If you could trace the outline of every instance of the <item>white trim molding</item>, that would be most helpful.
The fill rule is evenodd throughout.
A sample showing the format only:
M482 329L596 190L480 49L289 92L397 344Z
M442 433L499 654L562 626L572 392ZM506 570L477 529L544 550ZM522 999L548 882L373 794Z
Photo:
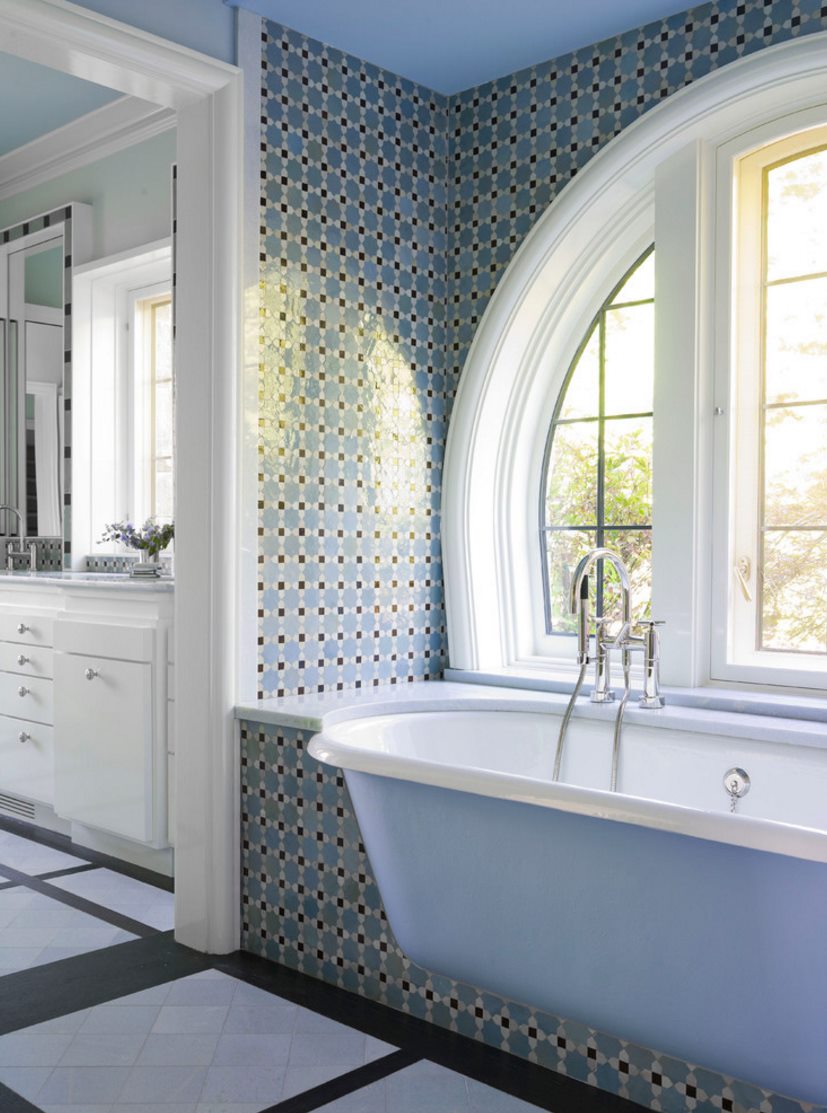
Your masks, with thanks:
M58 177L175 128L175 112L131 97L122 97L117 100L64 125L0 157L0 202Z
M242 75L239 69L61 0L0 0L0 38L6 51L175 111L178 143L178 189L176 387L177 391L176 562L178 573L175 596L176 876L176 939L196 949L218 954L236 949L239 937L239 821L236 791L238 757L233 714L236 699L237 455L237 414L241 360L241 221L243 160Z
M518 250L487 307L466 361L451 419L443 480L443 548L451 668L459 670L537 674L567 653L546 636L538 528L543 454L553 409L567 371L597 308L642 250L668 229L681 252L681 273L662 264L656 251L657 365L655 390L654 515L655 574L652 611L668 622L664 653L664 681L689 686L709 681L709 598L711 511L712 400L714 377L714 289L708 261L714 236L715 153L722 145L768 121L827 102L827 32L777 45L726 66L671 96L610 141L557 197ZM684 512L675 513L676 484Z

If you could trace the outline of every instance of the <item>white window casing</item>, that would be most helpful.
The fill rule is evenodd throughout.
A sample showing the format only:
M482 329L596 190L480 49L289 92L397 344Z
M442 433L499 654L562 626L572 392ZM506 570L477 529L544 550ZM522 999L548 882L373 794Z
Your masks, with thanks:
M537 534L544 448L557 397L573 359L598 307L648 244L656 243L656 370L654 410L653 617L664 620L662 677L667 685L688 686L745 679L712 675L720 600L712 590L720 559L712 540L721 536L720 499L712 472L713 445L718 459L730 402L721 400L721 357L728 352L720 319L722 253L731 239L725 224L732 191L719 178L721 156L752 146L760 128L778 128L780 135L827 121L827 34L818 34L773 47L729 65L670 97L611 141L560 194L528 236L503 277L478 328L462 376L449 431L443 488L443 540L451 668L540 678L565 673L574 655L571 637L546 635L542 575ZM813 683L775 677L746 679L813 687Z

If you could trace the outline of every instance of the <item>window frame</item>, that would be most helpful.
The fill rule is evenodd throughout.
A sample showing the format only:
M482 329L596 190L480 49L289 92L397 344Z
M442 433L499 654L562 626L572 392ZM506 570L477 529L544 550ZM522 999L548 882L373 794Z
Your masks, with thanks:
M729 687L753 692L750 704L792 695L805 714L814 685L800 688L777 676L722 681L713 671L712 648L719 620L713 583L722 528L720 495L711 468L713 447L728 459L729 436L714 409L725 409L729 400L721 395L719 368L727 353L715 324L720 298L728 311L728 285L719 279L731 264L714 232L729 199L718 181L719 156L731 144L738 152L765 140L761 128L786 133L827 119L825 36L806 36L741 59L663 101L612 140L563 189L526 238L497 287L473 339L452 411L443 476L443 552L450 661L447 676L569 691L575 675L573 638L545 635L541 565L538 559L537 521L543 453L563 376L598 307L638 254L654 239L658 258L653 496L653 619L665 619L661 680L672 689L716 688L715 700Z
M545 634L551 637L577 637L574 632L555 630L552 624L552 601L548 554L549 534L559 532L592 533L596 534L595 547L603 547L605 543L604 533L625 530L652 533L652 523L629 526L606 526L603 493L605 486L605 430L607 421L646 417L654 420L654 412L606 415L604 399L605 365L606 358L605 341L606 320L609 310L635 305L655 304L655 297L628 303L616 302L617 295L632 275L640 269L656 249L652 242L632 263L616 283L595 314L570 363L558 395L548 432L542 467L539 513L539 539L544 599ZM584 526L556 527L548 524L547 497L551 461L555 437L562 424L573 424L580 420L597 422L598 428L596 523L594 527ZM596 330L600 330L599 351L599 395L597 405L598 413L592 418L573 419L561 421L559 417L571 384L584 354ZM603 592L603 561L596 568L596 606L601 607Z
M760 567L759 500L762 481L761 412L763 401L763 271L765 226L763 192L764 171L792 154L827 145L827 104L773 120L720 147L717 160L717 261L715 317L718 339L714 372L715 428L713 459L713 564L716 571L711 586L709 683L770 686L801 691L827 689L827 657L763 650L754 647L759 597L758 578ZM752 601L747 601L733 569L744 555L750 560Z

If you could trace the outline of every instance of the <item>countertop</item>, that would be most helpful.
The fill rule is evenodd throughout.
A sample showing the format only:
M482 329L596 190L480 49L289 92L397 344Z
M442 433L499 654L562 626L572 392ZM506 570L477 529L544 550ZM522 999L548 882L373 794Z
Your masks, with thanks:
M73 589L114 589L127 592L174 592L174 579L170 577L162 577L150 579L133 578L127 573L52 571L40 571L36 572L24 571L13 572L3 571L0 575L0 587L28 585L33 587L48 586L57 586Z

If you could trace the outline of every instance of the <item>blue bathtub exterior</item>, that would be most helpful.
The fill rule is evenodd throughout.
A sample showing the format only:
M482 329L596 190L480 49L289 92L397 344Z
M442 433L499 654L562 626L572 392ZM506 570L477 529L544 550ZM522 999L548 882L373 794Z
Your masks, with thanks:
M536 806L349 771L346 780L391 927L402 950L420 966L551 1012L581 1020L605 1031L806 1102L827 1103L827 865Z

